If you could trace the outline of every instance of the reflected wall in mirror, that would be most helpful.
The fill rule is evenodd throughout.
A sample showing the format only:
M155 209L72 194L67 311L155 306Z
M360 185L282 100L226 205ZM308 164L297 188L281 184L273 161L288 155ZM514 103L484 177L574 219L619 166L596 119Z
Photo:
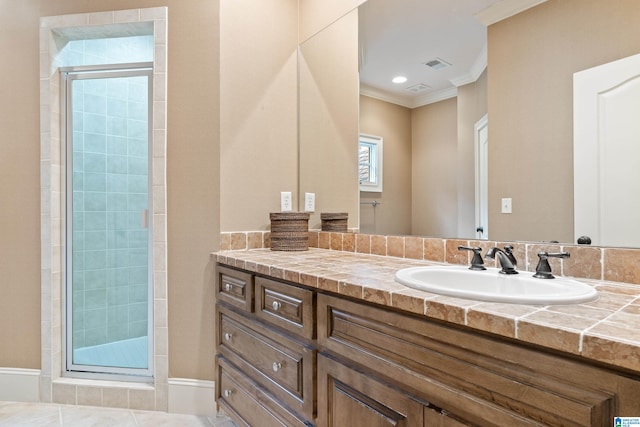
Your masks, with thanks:
M493 4L496 0L450 2L442 1L424 2L413 0L403 0L391 3L383 0L369 0L359 8L361 64L360 132L379 134L389 142L385 144L385 191L379 193L361 192L361 232L386 234L409 234L433 236L474 238L476 229L475 216L474 125L486 112L486 27L472 15ZM397 73L407 76L407 83L393 85L390 81ZM445 68L433 69L425 64L435 59L447 64Z
M640 205L640 182L638 169L640 165L640 124L637 115L640 110L640 54L638 54L585 70L574 74L574 176L575 238L586 235L596 244L614 246L627 246L640 243L640 229L637 225Z
M348 228L358 228L358 71L358 46L357 42L358 18L356 8L302 43L299 52L299 200L304 200L304 192L315 193L316 212L312 214L309 223L310 229L321 229L320 212L345 212L349 215Z
M514 238L522 240L557 240L561 242L574 242L573 109L573 73L640 52L640 38L637 33L640 23L640 3L632 0L622 0L611 3L594 0L567 0L547 2L488 28L488 47L489 86L488 106L490 122L489 183L489 219L490 237L498 239ZM513 197L513 215L499 214L500 197ZM640 246L640 242L632 242L627 246ZM629 176L625 179L639 179Z
M474 234L473 159L473 125L484 113L482 104L483 94L490 123L489 140L489 238L493 240L517 240L574 242L573 179L573 106L572 85L573 73L640 52L640 38L636 36L640 23L640 1L620 0L613 4L596 0L565 0L547 2L488 26L487 72L476 83L458 87L457 97L416 108L405 107L361 94L360 131L382 136L385 141L385 191L381 193L361 193L361 202L380 201L379 206L361 205L361 231L383 234L415 234L442 237L472 238ZM500 212L502 198L512 198L512 214ZM383 111L389 111L390 119L384 119ZM640 247L640 241L628 245Z
M474 125L486 112L486 74L477 81L459 88L457 97L413 109L400 106L364 95L360 96L360 127L362 132L381 135L385 140L385 172L384 176L385 190L381 193L361 192L361 231L379 234L409 234L430 236L474 238L475 234L475 207ZM378 201L380 205L372 206L372 201Z

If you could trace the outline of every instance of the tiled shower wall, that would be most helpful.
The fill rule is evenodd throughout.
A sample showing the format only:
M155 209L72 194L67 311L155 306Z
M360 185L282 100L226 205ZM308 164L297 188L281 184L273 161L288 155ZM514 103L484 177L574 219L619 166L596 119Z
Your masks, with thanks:
M142 213L148 206L148 95L146 77L131 77L106 80L99 79L75 80L73 88L73 288L73 326L74 348L90 346L147 335L148 327L148 230L141 227ZM82 40L69 42L63 53L64 65L91 65L109 63L152 61L153 36L139 36L113 39Z

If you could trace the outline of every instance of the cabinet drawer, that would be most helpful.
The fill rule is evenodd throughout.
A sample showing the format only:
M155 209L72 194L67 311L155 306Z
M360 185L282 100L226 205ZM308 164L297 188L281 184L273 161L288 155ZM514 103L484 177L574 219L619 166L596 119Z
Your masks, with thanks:
M256 298L256 315L267 322L271 323L308 339L313 339L315 335L315 316L313 292L309 290L258 276L255 280Z
M311 422L305 421L286 409L273 397L261 390L260 387L243 374L224 358L217 357L218 372L216 398L217 402L234 420L239 426L262 426L266 427L277 426L314 426Z
M315 355L315 350L299 342L293 340L275 331L260 325L245 318L238 313L219 307L218 328L218 347L221 354L238 366L266 389L296 410L308 417L312 417L315 409L314 389Z
M216 279L216 296L218 301L226 302L247 312L252 312L253 308L254 276L248 273L221 266L217 266Z

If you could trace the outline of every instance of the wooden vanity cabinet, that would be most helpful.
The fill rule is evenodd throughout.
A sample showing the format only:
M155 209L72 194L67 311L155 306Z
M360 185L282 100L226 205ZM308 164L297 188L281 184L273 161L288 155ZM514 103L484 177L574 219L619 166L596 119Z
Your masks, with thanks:
M253 275L239 270L218 266L217 279L216 328L217 364L216 400L239 424L248 426L295 425L308 426L313 424L316 408L315 388L316 368L316 351L312 339L315 334L315 310L313 292L296 286Z
M292 426L349 427L539 426L598 427L611 425L614 416L639 416L640 409L640 377L637 373L625 372L586 362L575 357L381 306L230 268L219 266L216 312L217 365L216 400L238 424L258 427L276 425ZM243 303L240 295L252 295L252 303Z

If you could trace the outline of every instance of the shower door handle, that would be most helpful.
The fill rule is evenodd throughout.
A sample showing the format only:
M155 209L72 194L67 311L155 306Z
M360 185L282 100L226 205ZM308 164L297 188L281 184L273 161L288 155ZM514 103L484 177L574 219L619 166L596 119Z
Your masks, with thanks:
M149 227L149 222L148 213L149 213L148 209L144 209L141 213L141 227L145 229Z

